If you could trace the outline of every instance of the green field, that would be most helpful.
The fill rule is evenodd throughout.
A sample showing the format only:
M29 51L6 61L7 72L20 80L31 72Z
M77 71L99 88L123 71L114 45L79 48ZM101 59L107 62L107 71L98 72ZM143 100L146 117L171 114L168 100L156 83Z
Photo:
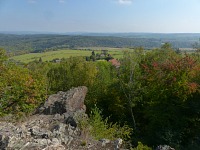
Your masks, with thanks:
M11 57L10 59L14 59L14 60L26 63L36 60L39 60L41 57L43 61L50 61L56 58L63 59L61 58L66 58L78 56L90 56L92 51L86 50L71 50L67 49L65 50L60 50L47 52L39 53L32 53L20 55ZM121 58L123 54L123 50L115 49L109 49L109 51L108 53L112 55L115 58ZM101 53L101 50L98 50L94 49L95 51L95 53Z

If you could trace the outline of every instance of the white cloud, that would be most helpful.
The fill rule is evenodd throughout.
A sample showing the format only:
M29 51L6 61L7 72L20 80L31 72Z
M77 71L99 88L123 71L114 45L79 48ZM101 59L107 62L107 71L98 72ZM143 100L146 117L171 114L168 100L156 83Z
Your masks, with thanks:
M61 3L65 3L65 0L60 0L57 2Z
M129 4L127 5L132 4L133 0L118 0L118 3L121 4Z

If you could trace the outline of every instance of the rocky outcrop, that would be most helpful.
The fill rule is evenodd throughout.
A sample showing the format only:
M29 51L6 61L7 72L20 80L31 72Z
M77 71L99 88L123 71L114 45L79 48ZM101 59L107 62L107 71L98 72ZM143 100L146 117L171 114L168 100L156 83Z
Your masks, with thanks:
M84 113L85 113L86 109L85 105L84 104L84 100L87 92L87 88L83 86L82 87L76 88L74 88L66 92L59 92L56 94L51 95L42 107L40 107L37 113L41 114L50 115L58 114L71 113L75 112L80 111Z
M82 149L95 150L108 149L106 150L118 149L122 142L121 138L116 140L117 141L112 141L103 139L100 141L96 141L92 139L92 137L83 138L81 130L79 128L77 118L85 119L88 116L85 114L86 108L84 104L84 100L87 92L87 88L83 86L82 87L74 88L66 92L58 92L57 94L51 95L45 103L38 109L34 115L29 117L28 120L21 123L15 123L17 124L6 122L0 122L0 149L3 150L67 150L80 150Z

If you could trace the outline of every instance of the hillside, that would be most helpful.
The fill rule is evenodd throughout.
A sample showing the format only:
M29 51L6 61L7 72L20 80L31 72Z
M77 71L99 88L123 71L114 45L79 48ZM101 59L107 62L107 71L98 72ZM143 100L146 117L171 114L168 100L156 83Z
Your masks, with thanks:
M127 47L139 47L141 46L147 49L150 49L160 47L162 43L166 43L167 42L171 43L174 48L191 48L193 44L199 40L200 34L170 34L136 33L130 33L96 34L95 33L75 34L75 33L70 35L48 34L0 34L0 46L8 51L13 53L18 54L33 52L37 52L50 51L65 48L71 48L71 49L79 47L118 47L122 48Z

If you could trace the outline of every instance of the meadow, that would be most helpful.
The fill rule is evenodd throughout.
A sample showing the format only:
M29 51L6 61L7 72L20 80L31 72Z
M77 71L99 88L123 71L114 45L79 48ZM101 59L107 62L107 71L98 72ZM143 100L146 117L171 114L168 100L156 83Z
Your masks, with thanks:
M42 61L50 61L56 58L60 59L65 58L80 56L90 56L93 49L95 52L96 53L101 53L101 50L97 48L91 48L88 50L89 49L75 50L68 49L52 51L48 52L36 53L32 53L20 55L11 57L10 59L11 59L25 63L26 63L37 60L42 59ZM122 49L110 48L106 49L110 52L107 52L112 55L114 58L118 58L118 59L122 57L123 53L124 50Z

